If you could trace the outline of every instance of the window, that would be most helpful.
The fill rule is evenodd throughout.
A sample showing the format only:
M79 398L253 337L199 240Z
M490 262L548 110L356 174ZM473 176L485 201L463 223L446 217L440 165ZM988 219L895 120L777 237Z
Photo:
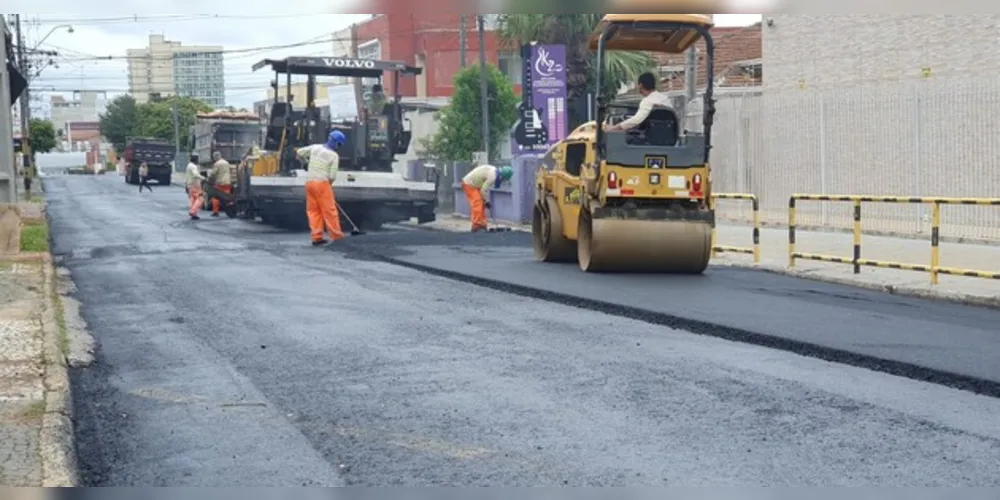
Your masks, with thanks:
M582 166L585 160L586 154L586 143L572 143L566 145L566 157L565 162L566 172L573 176L580 176Z
M520 85L522 82L522 67L523 63L519 53L508 51L503 51L498 54L498 69L509 78L512 83Z
M376 39L358 45L356 53L358 59L381 60L382 56L381 51L381 45L380 41ZM362 80L363 85L371 85L378 83L378 79L366 78Z

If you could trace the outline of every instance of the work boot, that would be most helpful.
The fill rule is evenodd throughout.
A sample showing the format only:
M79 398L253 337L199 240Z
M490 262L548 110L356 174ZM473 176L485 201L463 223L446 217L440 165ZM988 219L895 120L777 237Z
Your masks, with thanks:
M324 245L328 243L328 241L324 239L320 239L322 240L316 240L312 241L312 246L320 246Z

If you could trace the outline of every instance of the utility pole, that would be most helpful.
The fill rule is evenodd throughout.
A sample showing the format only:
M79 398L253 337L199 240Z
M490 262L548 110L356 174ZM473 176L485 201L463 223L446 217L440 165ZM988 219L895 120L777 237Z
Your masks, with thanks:
M466 61L467 55L466 56L467 40L467 18L466 14L460 14L459 46L460 56L460 67L464 69L467 65Z
M362 82L362 78L353 78L353 84L356 106L356 115L360 121L362 115L361 111L364 106ZM351 24L351 41L350 56L354 58L358 58L358 39L357 24Z
M24 171L31 175L32 157L30 139L30 113L31 109L30 102L30 85L27 85L20 97L20 112L22 147L22 158ZM25 48L25 41L22 30L20 14L14 14L15 18L15 34L17 41L17 52L18 64L21 72L25 79L31 81L30 70L30 65Z
M483 15L478 15L478 29L479 51L479 57L481 77L481 103L483 143L484 152L488 161L491 160L489 139L490 133L488 99L488 74L486 65L485 46L485 21Z
M172 101L172 114L174 129L175 154L174 169L177 172L181 161L180 148L179 122L178 103L177 97L175 96Z

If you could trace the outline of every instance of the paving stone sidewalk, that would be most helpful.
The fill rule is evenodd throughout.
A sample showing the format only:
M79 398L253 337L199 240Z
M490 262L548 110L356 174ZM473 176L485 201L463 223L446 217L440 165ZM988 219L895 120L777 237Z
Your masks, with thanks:
M40 318L44 281L40 262L22 263L0 261L0 349L0 485L15 487L42 486L42 470L40 437L45 409L43 338Z
M860 274L854 275L852 266L844 264L797 260L794 269L788 268L788 233L786 229L762 228L760 232L760 263L754 264L751 255L731 253L718 253L712 262L717 265L756 267L768 271L901 294L940 299L1000 308L1000 280L941 275L938 285L931 285L929 273L877 268L863 267ZM931 248L929 240L864 235L862 239L862 258L930 265ZM940 246L941 266L1000 273L1000 244L994 245L942 242ZM853 248L852 235L848 233L798 230L796 251L838 256L850 258ZM752 247L752 228L748 225L721 225L717 227L716 245ZM468 219L456 214L439 216L439 220L423 226L444 230L463 231L470 229ZM530 231L530 225L502 223L516 230Z
M56 298L56 278L49 254L30 254L0 255L0 487L59 487L76 486L77 479L71 417L70 391L64 342L66 338L60 323L65 317L60 303ZM22 221L44 218L44 205L39 203L20 203Z

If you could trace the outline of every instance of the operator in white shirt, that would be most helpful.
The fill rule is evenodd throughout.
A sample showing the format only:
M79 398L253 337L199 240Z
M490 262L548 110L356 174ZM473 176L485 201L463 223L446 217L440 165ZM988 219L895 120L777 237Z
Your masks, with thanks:
M651 73L647 72L639 76L638 81L638 91L643 97L635 114L631 117L615 125L605 125L604 130L606 131L629 130L641 124L648 116L655 106L669 107L671 104L667 95L656 90L656 81L655 76Z

